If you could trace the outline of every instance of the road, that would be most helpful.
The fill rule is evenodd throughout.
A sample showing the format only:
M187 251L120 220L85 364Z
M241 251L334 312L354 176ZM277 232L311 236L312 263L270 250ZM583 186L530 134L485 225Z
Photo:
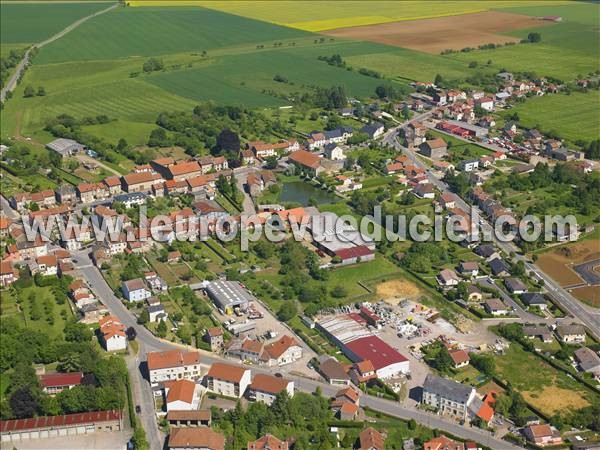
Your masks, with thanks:
M591 334L600 340L600 311L584 305L565 290L554 280L535 265L531 263L520 253L521 251L514 243L501 241L496 236L490 223L485 219L480 222L482 233L490 235L494 243L507 254L514 254L516 262L522 259L528 272L532 272L536 276L544 281L549 296L558 303L570 314L586 326ZM384 135L383 142L388 144L407 155L414 165L424 170L430 182L441 191L449 190L447 184L435 176L427 165L418 157L414 151L401 145L397 138L399 131L413 121L426 119L432 112L426 112L395 128L390 130ZM471 215L471 206L463 199L457 195L456 200L457 207Z
M7 92L13 92L16 88L19 80L30 61L31 52L35 49L38 49L62 37L86 21L92 18L105 13L119 6L119 4L115 3L109 7L82 18L73 23L49 38L39 43L35 44L26 51L22 59L16 67L14 72L0 92L0 101L4 102Z
M127 327L133 327L137 332L137 340L139 347L139 355L136 360L130 359L128 365L131 374L133 391L136 403L140 405L142 412L140 416L143 426L146 431L152 450L161 450L164 437L157 426L151 389L140 368L140 363L145 362L147 351L163 351L176 348L186 348L183 346L158 339L144 327L138 324L133 316L115 295L98 270L83 251L74 255L77 268L98 297L107 307ZM495 449L511 450L519 448L493 436L489 432L476 428L464 427L441 416L406 407L396 402L389 401L368 395L363 395L361 401L362 405L402 419L413 419L426 426L439 429L463 438L476 441ZM303 378L287 374L288 378L293 381L300 391L312 393L319 387L324 395L333 395L337 391L336 387L315 379ZM238 364L231 360L199 349L202 354L202 365L210 365L216 362L227 362L231 364ZM252 370L256 373L272 374L272 370L252 365Z
M243 213L247 216L253 216L256 212L254 202L249 194L246 190L245 185L248 175L259 170L257 168L249 167L241 167L233 170L233 175L236 179L237 186L239 190L243 193L244 197L243 204Z

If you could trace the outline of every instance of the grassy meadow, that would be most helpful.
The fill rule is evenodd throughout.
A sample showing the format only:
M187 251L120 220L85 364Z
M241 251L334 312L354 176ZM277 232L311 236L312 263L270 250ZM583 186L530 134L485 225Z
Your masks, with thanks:
M520 124L529 128L536 128L542 131L555 131L562 137L572 143L578 140L588 141L600 138L600 113L598 107L600 103L600 91L592 90L586 93L579 93L575 92L570 95L551 95L532 98L510 110L519 114Z
M197 5L237 15L313 32L340 28L408 20L412 20L479 12L495 8L505 8L514 6L514 1L498 0L479 2L457 0L441 2L435 1L407 1L371 0L367 2L322 0L318 1L273 0L266 2L236 0L232 1L198 0L139 1L135 0L129 3L133 6L182 6ZM522 1L524 5L540 4L540 2ZM544 4L552 3L544 0Z
M111 3L99 3L95 2L79 3L74 2L64 3L25 3L21 2L15 3L0 2L0 40L3 44L17 44L36 43L44 40L81 18L108 7Z

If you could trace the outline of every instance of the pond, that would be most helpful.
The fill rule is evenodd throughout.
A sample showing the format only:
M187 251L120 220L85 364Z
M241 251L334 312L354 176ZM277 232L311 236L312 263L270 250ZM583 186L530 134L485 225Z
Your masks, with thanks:
M309 199L314 199L318 204L333 203L339 201L339 198L334 194L318 188L304 181L294 181L290 182L284 182L282 188L279 198L279 201L283 203L288 202L300 203L301 205L306 206L309 204Z

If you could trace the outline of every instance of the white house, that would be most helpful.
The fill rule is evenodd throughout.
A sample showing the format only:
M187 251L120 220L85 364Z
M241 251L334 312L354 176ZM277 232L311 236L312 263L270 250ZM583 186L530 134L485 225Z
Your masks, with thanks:
M137 302L145 300L151 296L151 291L147 289L147 288L143 280L139 278L129 280L122 283L122 292L124 296L128 301L132 301Z
M127 339L124 325L114 316L109 315L99 320L100 332L102 343L107 351L116 351L125 350L127 347Z
M280 366L292 363L302 358L303 350L296 340L289 336L285 335L275 342L265 345L262 353L260 357L261 362L269 366Z
M222 363L214 363L211 367L206 377L208 390L217 394L237 398L241 398L244 394L246 390L251 383L251 373L250 369L246 369L241 367Z
M466 161L462 161L459 165L459 169L462 171L467 172L471 172L479 168L479 160L464 160Z
M271 405L279 393L286 391L290 399L294 394L294 382L286 379L264 374L256 374L249 388L249 397L256 401L266 403L267 405Z
M324 154L325 158L332 160L344 160L346 157L343 151L343 149L336 144L334 143L330 143L332 144L327 144L324 148Z
M165 310L163 305L159 303L160 304L154 305L149 305L147 308L149 316L149 322L152 323L156 322L162 319L163 320L167 318L168 314Z
M181 380L177 380L167 381L163 383L165 402L167 411L198 410L201 398L201 386L192 381L183 379Z
M494 100L491 98L487 97L483 97L483 98L478 99L475 101L475 105L478 106L487 111L493 111L494 107Z
M56 256L52 255L45 255L37 258L36 262L38 267L37 268L38 272L45 276L57 275L58 271L58 264Z
M195 380L201 377L200 357L199 352L178 350L170 350L162 352L151 352L147 354L147 363L151 384L154 386L161 382L180 379Z
M460 279L454 271L450 269L444 269L437 275L437 281L441 286L448 287L455 286L459 284Z

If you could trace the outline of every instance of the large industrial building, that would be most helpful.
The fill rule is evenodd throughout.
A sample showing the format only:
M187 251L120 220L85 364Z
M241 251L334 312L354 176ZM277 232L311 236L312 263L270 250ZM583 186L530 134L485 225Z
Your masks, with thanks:
M247 308L249 303L256 301L256 299L239 281L228 281L218 280L207 283L204 289L210 299L214 302L218 309L227 314L232 314L235 308L238 307L243 310Z
M360 321L355 318L354 314L324 319L318 322L317 326L325 332L336 344L348 358L354 362L359 362L367 360L371 361L378 377L384 379L397 377L402 374L408 374L410 370L409 360L377 336Z

